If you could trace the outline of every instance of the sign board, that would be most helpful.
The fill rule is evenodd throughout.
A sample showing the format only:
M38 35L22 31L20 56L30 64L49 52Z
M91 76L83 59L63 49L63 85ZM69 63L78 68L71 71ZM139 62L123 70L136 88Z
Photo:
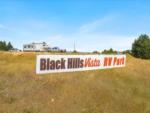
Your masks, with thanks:
M69 72L80 71L91 70L102 69L113 68L124 67L126 62L126 55L39 55L37 56L36 67L36 73L39 74L55 73L62 72Z

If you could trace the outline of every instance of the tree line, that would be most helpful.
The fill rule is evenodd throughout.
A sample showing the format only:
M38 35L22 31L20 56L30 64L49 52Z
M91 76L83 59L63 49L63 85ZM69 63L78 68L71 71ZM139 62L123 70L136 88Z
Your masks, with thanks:
M8 42L8 43L5 41L0 41L0 51L8 51L12 49L13 49L13 47L11 43L12 42Z
M130 50L123 51L125 52L123 53L128 53L138 58L146 59L150 59L150 38L149 36L145 34L141 34L137 39L136 38L132 45L132 49ZM11 43L11 42L6 43L5 41L0 41L0 51L8 51L14 48L13 47ZM109 50L105 50L100 53L105 54L114 54L121 53L116 51L111 48ZM92 53L99 53L101 52L95 51Z
M145 59L150 59L150 37L149 36L145 34L142 34L136 39L135 40L132 44L132 46L131 50L128 50L122 52L124 53L128 53L134 56L135 57ZM105 50L100 53L105 54L114 54L119 53L111 48L109 50Z

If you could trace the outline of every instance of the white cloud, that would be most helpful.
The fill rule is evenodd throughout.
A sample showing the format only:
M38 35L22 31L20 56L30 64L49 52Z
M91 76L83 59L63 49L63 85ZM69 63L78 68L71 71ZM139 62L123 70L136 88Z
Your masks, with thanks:
M111 23L114 19L115 17L111 15L107 16L106 16L97 20L93 21L83 25L79 28L80 32L92 32L98 28L99 27L101 27L105 25L106 24L107 24Z
M0 29L5 29L7 27L2 24L0 24Z
M15 44L17 44L13 46L20 48L21 49L23 44L33 42L41 42L45 41L46 42L51 46L57 46L61 48L65 48L68 50L73 50L74 46L74 41L76 45L76 49L79 51L87 51L102 50L112 48L116 50L123 50L130 49L133 42L136 36L116 35L110 33L109 35L103 32L99 32L95 31L100 28L99 27L103 28L106 25L108 25L114 22L114 16L106 16L106 17L99 19L93 22L90 22L79 27L76 32L68 34L66 33L62 33L65 28L65 30L68 28L60 26L53 27L53 25L42 22L43 23L39 22L39 24L37 21L31 24L27 24L25 23L22 25L19 24L18 27L16 24L15 28L7 33L9 36L8 36L5 34L8 38L9 37L9 41L11 41ZM4 28L6 27L1 24L0 23L0 28ZM10 27L9 25L9 30L12 26L13 28L13 25ZM53 32L56 31L52 29L56 29L57 32ZM32 27L29 26L31 25Z
M90 33L86 34L78 34L74 35L74 37L78 37L80 40L77 39L75 40L77 44L76 43L76 48L79 50L91 51L96 50L102 50L112 48L116 50L122 50L131 49L131 46L135 38L135 36L121 36L117 35L119 36L113 35L104 35L93 33L88 34Z
M0 29L7 31L13 31L14 29L10 27L3 24L0 24Z
M116 23L116 15L109 15L94 21L93 21L83 25L80 27L78 32L73 34L72 33L72 38L77 42L76 47L78 50L85 51L102 50L112 48L116 50L122 50L131 49L132 44L136 36L133 36L119 35L119 32L118 35L116 35L112 34L110 30L110 35L108 30L106 35L105 31L96 31L100 28L103 29L106 25L108 26L112 24L115 20Z
M51 36L47 38L43 38L52 46L59 46L61 48L66 48L68 50L73 50L74 48L74 41L76 46L77 51L92 51L96 50L101 51L105 49L109 49L112 48L116 50L123 51L121 50L131 49L131 46L135 38L135 36L126 36L106 35L102 35L99 33L74 33L76 34L66 35L57 35Z
M114 21L115 17L116 16L109 15L95 21L91 22L90 22L79 27L79 29L75 32L71 34L61 34L53 35L49 37L45 38L46 41L50 43L50 46L52 43L52 46L58 46L64 48L65 48L68 50L73 50L74 46L74 42L75 42L76 48L78 51L92 51L96 50L101 51L105 49L109 49L112 48L116 50L122 50L131 49L132 44L136 36L132 36L120 35L115 35L110 33L109 35L105 33L101 32L97 32L96 30L100 28L99 27L103 28L105 25L109 25L110 24Z

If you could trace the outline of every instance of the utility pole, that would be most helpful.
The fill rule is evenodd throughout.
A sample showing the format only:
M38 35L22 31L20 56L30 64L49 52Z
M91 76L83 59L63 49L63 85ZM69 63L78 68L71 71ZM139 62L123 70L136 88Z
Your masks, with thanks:
M74 43L74 52L76 52L75 40Z

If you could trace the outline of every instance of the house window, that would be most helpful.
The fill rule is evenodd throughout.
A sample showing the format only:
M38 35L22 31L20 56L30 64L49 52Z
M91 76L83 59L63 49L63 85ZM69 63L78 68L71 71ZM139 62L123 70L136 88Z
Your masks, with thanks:
M28 46L26 45L24 45L24 48L28 48Z

